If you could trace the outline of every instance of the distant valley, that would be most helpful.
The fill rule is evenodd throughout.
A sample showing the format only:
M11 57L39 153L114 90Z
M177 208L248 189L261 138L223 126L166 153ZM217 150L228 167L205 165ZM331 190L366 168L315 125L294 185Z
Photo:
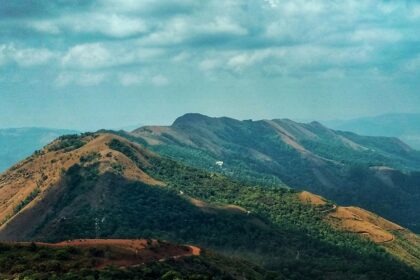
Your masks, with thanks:
M0 172L5 170L15 163L23 159L50 142L59 136L66 134L76 133L75 131L62 129L36 128L10 128L8 129L0 129Z

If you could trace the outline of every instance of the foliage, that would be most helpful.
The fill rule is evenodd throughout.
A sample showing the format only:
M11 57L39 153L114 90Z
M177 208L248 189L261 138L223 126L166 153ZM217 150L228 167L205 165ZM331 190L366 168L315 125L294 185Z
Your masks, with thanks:
M38 187L36 187L30 194L15 207L13 211L14 214L18 213L21 210L35 198L40 192L40 188Z
M57 279L64 280L95 279L101 280L116 279L143 279L148 280L161 279L202 280L209 279L235 279L232 275L240 273L250 279L263 279L267 272L260 268L249 265L242 261L226 258L210 253L195 257L186 257L179 259L169 259L162 261L157 261L125 269L109 266L99 270L95 266L103 259L103 255L113 258L119 257L108 247L94 248L67 247L59 248L46 247L33 244L28 245L18 244L14 245L0 244L0 279L7 279L24 280L28 279L35 280ZM100 257L96 252L101 252Z
M293 190L276 187L261 187L234 181L216 173L210 173L186 166L165 158L149 157L150 166L144 166L137 156L140 151L133 146L117 140L110 143L110 147L122 152L143 170L154 177L167 183L166 187L149 186L137 181L129 181L117 174L91 175L93 166L82 167L75 164L65 175L66 180L62 194L55 203L50 216L34 230L32 238L54 241L65 239L84 238L156 238L198 245L227 255L240 257L256 263L286 279L323 279L327 272L333 279L345 279L365 277L369 279L394 279L399 276L408 279L416 279L417 273L393 258L378 246L357 236L334 230L322 221L325 209L318 209L301 203ZM199 207L190 202L190 196L210 203L203 207ZM239 205L246 210L233 210L223 206L230 204ZM91 198L101 199L93 202ZM65 214L67 219L60 219Z
M311 191L335 201L340 204L358 206L376 213L416 232L420 232L419 218L420 206L417 202L420 197L419 181L414 185L410 182L416 170L420 170L420 153L410 149L396 138L362 136L349 132L333 131L317 123L301 124L286 120L260 121L239 121L221 118L209 118L202 116L192 120L186 120L167 128L165 134L144 134L156 139L159 144L146 146L160 154L194 167L213 172L217 172L246 183L270 186L286 185L296 189ZM224 160L223 168L216 169L215 160ZM377 166L397 169L393 171L377 171ZM175 141L173 135L180 135L189 141ZM142 133L138 133L138 142L143 142ZM360 177L356 169L363 172L364 176ZM289 140L284 139L289 135Z
M92 152L85 155L82 155L80 158L80 163L83 164L91 162L100 158L101 156L101 154L97 152Z
M61 150L65 151L65 152L74 150L79 148L85 145L85 143L82 139L82 137L76 134L71 134L73 135L67 135L61 136L57 139L58 140L48 147L48 151L57 151Z

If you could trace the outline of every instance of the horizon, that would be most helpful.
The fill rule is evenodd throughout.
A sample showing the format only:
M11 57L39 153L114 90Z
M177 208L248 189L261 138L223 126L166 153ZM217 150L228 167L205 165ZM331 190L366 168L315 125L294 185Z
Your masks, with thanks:
M386 1L374 0L363 2L349 0L332 3L313 1L309 4L302 1L252 0L223 2L212 0L200 2L188 0L172 1L100 1L92 0L80 2L56 1L2 1L0 12L0 128L33 127L62 128L86 131L127 127L142 124L168 125L179 116L193 111L212 116L227 116L237 119L263 119L284 118L321 121L344 120L396 113L420 113L420 96L417 91L420 84L420 51L416 34L420 33L420 3L405 1Z
M420 115L420 113L389 113L378 115L368 116L364 116L356 118L340 119L321 120L315 119L312 120L308 119L294 119L286 117L277 117L268 119L266 118L257 119L253 118L244 118L240 119L225 115L217 116L208 115L197 112L190 112L181 115L172 120L167 123L147 123L135 125L123 125L120 127L109 128L105 127L91 130L84 130L75 128L59 127L32 126L12 127L0 127L0 130L27 129L34 129L57 130L64 130L71 131L79 133L88 132L94 132L103 129L108 130L122 130L129 131L145 126L168 126L172 125L174 121L178 118L188 114L199 114L207 117L214 118L229 118L234 119L240 121L249 120L253 121L268 120L273 120L277 119L284 120L290 120L298 123L302 123L319 122L330 129L329 125L324 123L332 122L355 121L353 120L376 118L380 117L405 115L410 116Z
M88 132L92 132L97 131L103 129L108 130L122 130L129 131L145 126L171 126L176 119L185 115L190 114L197 114L212 118L227 118L234 119L240 121L250 120L254 121L267 120L290 120L294 122L301 123L319 122L323 125L329 128L334 128L330 127L330 123L336 123L350 121L354 121L366 119L395 116L415 116L420 115L420 113L397 113L397 112L368 116L363 116L355 118L331 119L320 120L318 119L304 119L283 117L265 118L236 118L225 115L215 116L199 113L201 112L189 112L176 117L172 120L165 123L146 123L140 124L126 125L122 125L118 127L105 127L94 129L80 129L68 127L58 127L36 126L7 127L0 127L0 130L25 129L67 130L79 133Z

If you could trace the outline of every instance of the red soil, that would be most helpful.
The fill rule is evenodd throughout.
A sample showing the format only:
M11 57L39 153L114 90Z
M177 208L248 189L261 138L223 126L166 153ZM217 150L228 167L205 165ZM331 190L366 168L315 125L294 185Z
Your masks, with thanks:
M193 256L197 256L201 254L201 249L195 246L183 245L176 245L161 241L140 239L136 240L122 239L81 239L79 240L72 240L55 243L51 243L35 242L39 246L44 246L57 248L62 247L72 246L84 248L92 248L103 249L107 251L111 257L107 257L103 256L98 258L96 268L101 268L108 265L114 265L120 267L126 267L133 266L155 261L163 261L167 259Z

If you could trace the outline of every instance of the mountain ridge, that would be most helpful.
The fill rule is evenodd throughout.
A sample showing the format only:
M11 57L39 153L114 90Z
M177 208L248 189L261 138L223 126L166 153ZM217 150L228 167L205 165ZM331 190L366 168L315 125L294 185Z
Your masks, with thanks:
M241 121L228 118L212 118L199 114L188 114L177 119L174 126L147 126L135 130L126 136L145 145L156 152L191 165L210 170L216 170L215 161L224 161L222 171L237 178L272 184L285 184L294 188L312 191L343 204L362 206L419 232L420 226L416 199L420 197L420 192L416 185L420 167L420 153L408 146L397 138L362 136L349 132L331 130L319 123L297 123L290 120L263 120L257 121L247 120ZM373 200L374 196L380 198L380 202Z
M7 205L3 210L3 217L7 217L4 209L15 212L0 228L0 239L59 241L65 239L90 238L156 238L195 245L233 256L239 256L280 273L279 268L284 266L290 269L300 262L319 268L320 273L326 269L325 265L314 258L316 256L333 265L333 275L343 273L341 266L347 266L344 256L351 256L355 265L361 265L382 275L395 272L413 274L399 265L397 258L416 268L416 251L407 251L404 246L418 247L418 241L395 235L396 241L391 243L396 249L392 249L389 244L373 244L361 234L340 228L333 229L325 210L331 211L332 204L314 206L301 201L296 192L278 187L267 189L235 182L218 173L208 173L164 158L122 137L107 133L94 133L77 136L63 136L26 160L14 166L1 176L2 205ZM378 272L376 257L389 264L387 272ZM11 202L5 201L4 190L8 187L22 194L10 194ZM301 278L310 275L303 267L298 269ZM361 275L365 272L355 272L346 275ZM39 192L31 196L32 192L38 188ZM338 258L337 266L331 261ZM326 233L332 240L323 238ZM13 189L10 183L17 182ZM354 251L351 246L359 249ZM23 204L18 202L28 200Z

